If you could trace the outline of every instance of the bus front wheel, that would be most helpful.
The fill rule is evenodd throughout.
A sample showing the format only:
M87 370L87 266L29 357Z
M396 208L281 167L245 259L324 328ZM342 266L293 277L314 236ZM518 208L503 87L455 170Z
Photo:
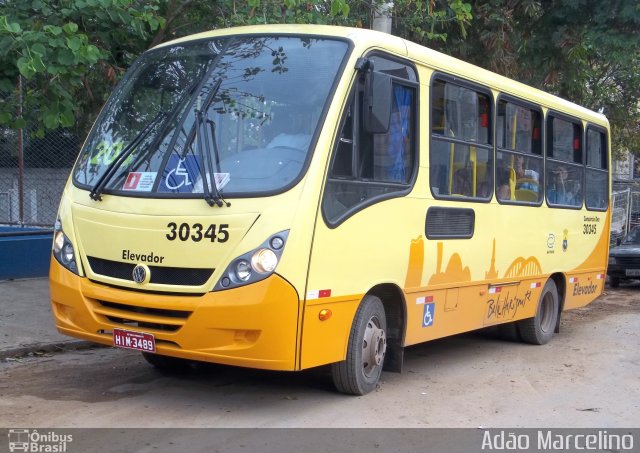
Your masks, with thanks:
M549 342L554 333L559 314L559 298L555 282L550 278L546 283L540 295L535 317L518 321L518 329L520 336L523 341L531 344L542 345Z
M381 300L377 297L368 295L364 298L357 311L351 329L348 346L346 360L332 365L332 372L333 382L338 391L348 394L357 395L364 395L375 389L380 377L383 367L387 344L386 339L386 320L385 311Z

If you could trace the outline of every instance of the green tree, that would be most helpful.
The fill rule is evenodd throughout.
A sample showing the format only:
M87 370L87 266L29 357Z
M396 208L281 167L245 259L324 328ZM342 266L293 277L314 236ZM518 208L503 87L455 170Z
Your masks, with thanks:
M153 46L170 39L212 29L246 25L253 25L273 23L322 24L362 26L365 8L369 13L371 9L371 2L339 0L272 0L225 0L209 1L187 0L165 0L159 10L166 20L165 25L159 29L149 46Z
M626 149L640 155L640 38L640 8L636 0L618 0L604 3L594 0L555 0L544 4L544 8L538 19L531 23L531 27L540 31L528 39L522 53L521 61L527 61L533 82L566 98L592 109L604 111L612 125L612 147L615 155Z
M24 0L4 3L0 15L0 92L14 92L18 75L26 80L24 95L24 112L32 112L40 136L45 130L76 125L81 135L85 134L115 83L136 56L150 47L172 39L207 30L226 27L269 23L324 24L369 27L372 19L372 10L384 2L376 0L146 0ZM395 33L422 43L436 42L444 44L451 29L464 34L471 19L471 5L461 0L396 0L395 5ZM0 99L0 125L18 127L24 125L24 118L16 116L16 103Z
M87 120L92 121L118 75L146 45L152 33L162 25L163 19L157 13L159 0L148 1L142 4L133 0L34 0L28 1L4 2L0 19L0 92L14 92L19 74L24 78L23 102L24 112L29 112L37 125L36 134L42 136L45 130L73 126L79 118L81 127L86 128ZM6 97L0 104L0 124L18 127L24 125L24 118L16 115L16 104Z
M450 34L455 33L461 36L466 36L468 27L472 19L472 7L470 3L459 0L429 0L425 1L405 0L395 0L394 4L393 17L393 33L411 41L436 48L442 48L448 40Z

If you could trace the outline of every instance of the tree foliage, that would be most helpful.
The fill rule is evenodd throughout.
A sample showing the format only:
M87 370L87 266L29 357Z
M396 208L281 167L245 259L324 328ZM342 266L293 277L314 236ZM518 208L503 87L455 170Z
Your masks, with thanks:
M556 93L563 97L595 110L602 110L608 117L612 125L613 149L616 154L625 149L634 151L640 155L640 44L640 8L636 0L621 0L604 3L594 0L554 0L545 6L538 18L530 25L540 32L530 36L522 53L522 59L528 61L533 83Z
M35 112L39 132L73 124L84 134L116 81L137 55L148 48L168 40L211 29L268 23L307 23L370 27L374 10L384 4L381 0L90 0L24 0L3 3L0 18L0 92L14 92L18 74L25 78L24 111ZM624 149L640 152L640 72L640 11L635 0L613 0L605 4L598 0L480 0L473 2L461 0L395 0L393 12L393 33L397 35L469 61L496 72L561 96L595 110L604 110L612 124L614 152ZM18 127L25 123L16 115L15 104L0 98L0 124Z
M371 21L372 7L382 1L348 0L147 0L25 0L3 3L0 17L0 93L14 93L18 74L26 81L23 93L23 110L30 113L38 126L36 132L40 137L45 130L76 125L82 135L86 132L114 84L136 56L148 48L168 40L209 29L269 23L309 23L368 27ZM446 28L458 24L464 29L470 18L470 6L461 0L430 0L426 2L399 0L396 7L408 20L398 31L409 34L423 42L435 39L446 41ZM11 98L0 99L0 125L21 127L25 124L24 115L16 115L16 105Z
M213 1L183 0L165 0L162 5L160 12L166 20L165 26L160 28L150 44L151 47L167 40L211 29L248 25L270 24L277 23L346 25L356 26L360 23L359 8L365 3L342 0L275 0L271 1L261 0L221 0Z
M105 94L110 90L119 72L128 66L133 58L144 49L153 32L163 24L163 18L157 14L158 1L148 1L142 6L133 0L30 0L5 3L0 18L0 92L15 92L18 75L24 77L22 111L31 113L36 124L36 134L42 136L45 130L73 126L78 118L84 127L94 118ZM24 125L24 117L16 114L16 103L6 96L0 104L0 124L20 127Z
M451 31L455 31L462 36L466 36L468 27L472 19L472 7L470 3L459 0L429 0L425 1L405 0L396 0L394 4L394 34L417 43L437 47L445 44Z

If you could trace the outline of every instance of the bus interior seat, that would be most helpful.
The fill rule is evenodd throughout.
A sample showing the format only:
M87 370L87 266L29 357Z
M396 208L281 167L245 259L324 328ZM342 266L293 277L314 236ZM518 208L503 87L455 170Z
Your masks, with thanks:
M517 201L536 202L538 201L538 192L528 189L516 189L515 192L515 198Z

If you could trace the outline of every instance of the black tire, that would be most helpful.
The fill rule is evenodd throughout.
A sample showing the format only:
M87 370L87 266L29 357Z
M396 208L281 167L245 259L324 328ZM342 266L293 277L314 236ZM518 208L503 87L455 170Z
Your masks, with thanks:
M375 389L379 380L383 368L386 349L386 318L383 305L379 298L374 296L365 296L358 309L351 328L346 359L345 361L332 364L332 376L334 385L339 392L354 395L364 395Z
M142 352L144 359L150 364L161 371L171 373L184 373L190 371L193 363L189 360L160 355L154 353Z
M609 282L610 287L615 288L619 287L620 283L620 278L618 277L610 277Z
M555 282L550 278L546 283L540 295L535 317L522 320L517 323L519 333L522 340L527 343L538 345L542 345L548 343L554 334L559 314L559 298Z

